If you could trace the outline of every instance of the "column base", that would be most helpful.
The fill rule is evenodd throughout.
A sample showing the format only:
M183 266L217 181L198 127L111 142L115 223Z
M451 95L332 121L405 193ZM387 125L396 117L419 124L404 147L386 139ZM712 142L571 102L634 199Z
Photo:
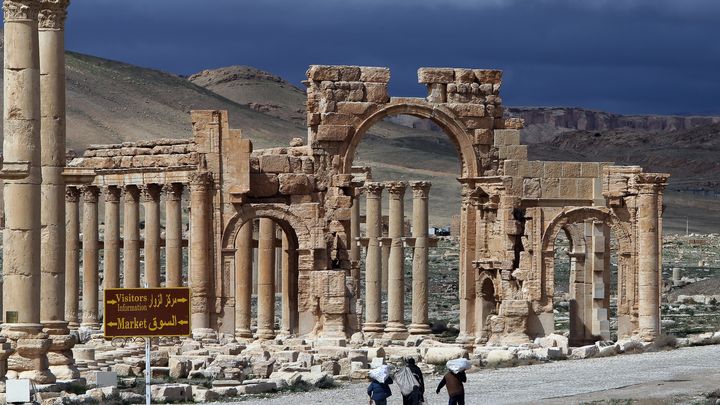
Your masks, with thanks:
M74 362L72 349L77 342L76 336L71 334L66 321L43 321L44 328L43 332L47 333L51 342L48 357L49 368L58 380L74 380L80 378L80 373Z
M404 324L400 322L389 322L384 330L383 338L385 339L398 340L402 340L406 339L409 335L408 331Z
M427 323L414 323L409 325L408 330L411 335L433 335L432 331L430 327Z
M239 329L239 328L235 330L235 337L238 338L248 339L252 339L253 335L251 330L249 329Z
M368 338L380 336L384 332L385 328L383 323L371 322L365 322L362 327L362 331L365 335L365 338Z
M78 330L81 324L75 321L70 321L68 324L68 328L71 330Z
M274 330L270 329L258 329L254 337L256 339L271 340L275 339L276 335Z
M0 336L6 337L12 349L12 353L8 358L8 370L6 376L8 378L26 378L30 379L37 384L51 384L55 382L56 378L49 369L47 353L51 345L51 341L46 333L42 333L42 324L18 323L13 324L3 324L1 327Z
M215 330L211 328L196 328L192 330L192 339L208 343L216 343L218 340L218 336Z

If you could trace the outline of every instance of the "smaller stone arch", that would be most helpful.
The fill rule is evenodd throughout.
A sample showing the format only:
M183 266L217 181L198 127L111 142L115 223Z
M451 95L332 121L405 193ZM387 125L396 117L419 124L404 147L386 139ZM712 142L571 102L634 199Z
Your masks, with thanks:
M442 128L444 132L455 146L461 162L462 177L479 177L478 159L473 144L473 138L465 127L452 111L445 107L432 104L423 99L403 99L399 101L391 101L363 118L355 127L353 134L349 139L343 154L343 171L349 174L356 150L366 132L374 125L385 117L397 115L408 115L431 120Z
M304 220L293 213L288 206L283 204L262 203L260 204L244 204L237 207L235 215L229 220L224 229L222 239L222 243L223 249L233 250L235 245L235 240L243 224L250 220L258 218L269 218L274 220L283 230L288 235L292 238L299 250L311 250L313 246L312 234L308 225Z
M481 272L476 285L476 297L475 324L475 335L482 341L486 341L490 338L491 332L489 321L490 316L498 314L498 305L500 301L498 294L498 286L495 278L487 272Z
M621 220L613 210L603 207L577 207L563 210L552 219L546 227L541 240L541 252L542 256L540 274L542 296L540 300L542 311L552 311L552 300L554 285L552 273L554 266L555 239L560 231L568 233L569 239L573 245L587 246L589 241L585 240L583 232L572 229L574 224L579 224L589 221L601 222L607 225L618 241L618 318L632 319L631 308L633 302L637 302L637 294L634 281L635 267L633 259L635 242L632 235L628 230L628 224ZM583 256L588 251L584 248L582 252L576 252ZM624 334L622 330L618 329L618 334ZM578 249L574 247L574 251Z

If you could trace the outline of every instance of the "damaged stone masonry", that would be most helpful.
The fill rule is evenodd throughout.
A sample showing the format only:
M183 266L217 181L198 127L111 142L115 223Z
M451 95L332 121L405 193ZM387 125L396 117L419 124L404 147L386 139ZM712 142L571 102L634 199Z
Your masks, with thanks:
M230 128L226 111L192 111L192 138L92 146L65 166L63 24L67 1L5 0L5 28L5 127L3 177L5 217L3 310L17 315L16 321L2 324L3 362L8 377L29 377L41 383L78 378L70 350L75 342L70 329L81 329L85 336L99 331L102 317L97 301L102 288L183 285L182 256L188 252L194 339L212 343L225 336L246 340L296 336L314 340L317 345L342 346L353 333L389 342L431 334L428 322L428 196L432 188L428 181L375 183L352 163L366 130L385 117L402 114L433 120L456 146L461 163L460 266L458 277L460 302L460 344L517 345L553 334L554 240L563 231L571 242L570 345L582 345L610 338L610 236L618 240L618 336L654 340L660 333L660 277L663 193L669 174L646 173L639 167L597 163L527 161L527 146L520 144L521 120L504 117L500 92L502 72L494 69L420 68L417 81L427 87L427 98L389 97L390 70L381 67L311 66L307 72L307 140L296 139L288 146L256 150L239 129ZM405 284L403 269L405 248L412 251L412 318L404 318ZM388 314L384 320L381 312L382 248L390 243L387 278ZM412 235L405 234L403 196L412 192ZM389 202L389 236L383 237L381 227L384 191ZM280 329L276 329L275 293L281 293ZM360 199L366 200L365 235L361 235ZM99 204L104 204L102 234L99 225ZM257 295L257 314L251 312L251 296ZM363 245L366 265L360 268ZM82 298L78 294L82 270ZM162 233L161 203L165 214Z

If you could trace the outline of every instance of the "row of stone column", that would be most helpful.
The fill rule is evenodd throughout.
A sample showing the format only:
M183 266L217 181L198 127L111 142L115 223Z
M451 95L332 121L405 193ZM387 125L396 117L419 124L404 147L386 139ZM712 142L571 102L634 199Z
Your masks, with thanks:
M140 288L140 225L139 205L143 203L145 216L144 241L145 269L145 283L150 287L161 287L161 271L160 194L165 194L166 222L165 236L166 278L166 287L182 286L182 200L183 184L173 183L162 186L158 184L114 186L101 187L90 185L80 187L70 186L66 188L65 200L67 217L66 226L66 252L65 317L71 328L82 327L92 329L99 328L98 308L99 264L98 204L101 191L104 196L104 220L105 226L103 246L104 264L104 288L120 288L120 253L122 244L123 260L123 288ZM83 300L82 323L78 323L79 308L78 304L80 231L82 232L83 284ZM123 237L120 236L120 204L121 196L123 201ZM79 202L82 195L82 228L80 224Z
M404 276L404 197L408 182L366 183L364 189L366 196L366 218L367 248L365 274L366 298L366 318L362 330L368 334L381 334L388 339L404 339L410 334L429 334L428 315L428 196L431 183L422 181L410 182L413 193L413 217L411 242L414 248L412 274L412 321L409 330L405 324L404 313L405 281ZM388 313L387 324L383 324L381 317L382 260L381 246L382 232L382 193L385 188L389 192L389 227L390 251L388 263ZM351 237L359 234L359 208L355 203L351 220ZM359 256L359 251L351 252L351 258Z
M272 219L260 217L257 250L258 254L257 277L257 330L254 337L261 339L272 339L276 336L275 327L275 295L279 283L282 294L281 334L290 334L296 332L298 327L297 308L298 287L297 282L297 252L290 244L286 233L282 231L280 274L281 280L277 280L276 264L276 225ZM236 307L236 336L242 338L252 338L251 323L251 296L253 292L253 251L254 247L253 232L253 221L247 221L240 230L236 244L236 283L235 287Z

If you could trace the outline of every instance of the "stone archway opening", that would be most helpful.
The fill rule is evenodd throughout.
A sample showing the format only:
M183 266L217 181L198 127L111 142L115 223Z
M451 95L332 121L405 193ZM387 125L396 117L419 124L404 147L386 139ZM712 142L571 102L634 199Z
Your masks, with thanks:
M243 338L252 338L271 339L278 335L290 336L299 334L298 285L299 274L298 267L298 255L299 245L296 233L287 222L268 216L259 216L248 220L240 225L235 239L234 272L235 278L234 295L236 299L235 329L236 336Z
M476 306L478 313L477 319L481 324L479 328L480 332L478 337L480 342L487 342L491 335L491 327L490 318L494 315L498 315L498 301L495 286L491 277L484 277L480 284L480 289L478 293L478 300Z
M446 130L447 126L423 114L410 114L404 109L388 110L382 119L374 120L372 126L361 126L352 146L352 157L346 160L345 165L368 166L372 182L380 182L384 185L381 201L381 220L380 235L382 239L379 248L381 270L380 289L381 315L383 319L393 319L392 310L400 294L393 292L393 259L402 267L402 286L403 316L401 322L406 323L412 318L414 248L411 235L415 235L413 216L415 198L411 181L421 180L433 183L428 196L429 222L426 227L436 236L436 244L427 247L428 255L427 312L433 331L442 335L449 340L454 340L459 332L459 293L458 289L459 255L458 225L461 201L461 185L456 178L463 173L463 161L459 153L461 149ZM393 221L402 224L400 237L406 238L401 260L394 259L393 246ZM361 258L361 292L367 292L367 262L364 254ZM360 204L360 217L368 218L367 204ZM361 235L368 235L366 223L360 230ZM404 190L399 191L397 182L405 182ZM434 170L426 169L431 161ZM411 144L413 148L412 153L406 153Z

